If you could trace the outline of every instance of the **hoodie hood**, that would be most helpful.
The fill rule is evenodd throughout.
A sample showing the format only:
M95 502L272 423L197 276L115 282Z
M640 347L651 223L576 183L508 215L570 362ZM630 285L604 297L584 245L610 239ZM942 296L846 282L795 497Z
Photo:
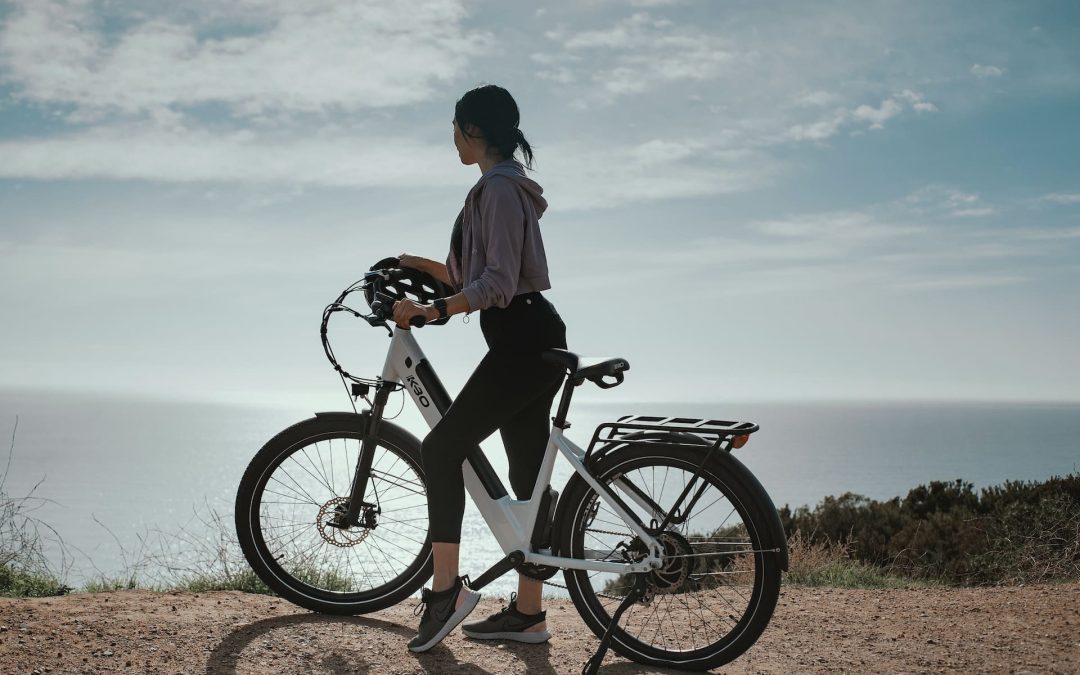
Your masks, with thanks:
M526 176L523 165L511 159L491 166L469 192L460 217L460 247L455 246L453 235L447 263L447 270L451 281L465 296L472 311L495 307L505 308L519 294L550 289L546 258L538 220L547 207L541 186ZM490 182L486 193L481 197L485 184ZM520 208L520 216L515 213Z
M525 168L521 163L515 160L507 160L494 165L486 172L485 172L470 191L469 196L474 197L486 181L495 176L500 176L508 178L514 182L522 193L532 200L538 220L547 209L547 203L542 195L543 189L539 184L526 175Z

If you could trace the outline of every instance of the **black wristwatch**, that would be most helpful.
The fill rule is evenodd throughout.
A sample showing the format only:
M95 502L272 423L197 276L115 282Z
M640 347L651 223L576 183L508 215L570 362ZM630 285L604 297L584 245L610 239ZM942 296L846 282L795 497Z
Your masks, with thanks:
M444 298L441 298L434 300L433 305L437 310L439 314L439 319L444 319L448 317L447 306L446 300Z

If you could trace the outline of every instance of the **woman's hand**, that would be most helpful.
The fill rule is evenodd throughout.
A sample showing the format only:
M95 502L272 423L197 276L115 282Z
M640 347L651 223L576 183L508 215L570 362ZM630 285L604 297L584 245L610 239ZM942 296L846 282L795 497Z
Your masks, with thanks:
M439 280L448 285L452 285L448 272L444 263L417 256L402 253L398 258L400 267L406 267L419 270L435 277Z
M399 266L411 268L423 271L426 271L426 259L418 256L409 255L404 253L399 256Z
M438 318L438 313L433 305L423 305L406 298L395 303L393 314L393 319L399 328L408 329L411 327L409 322L412 317L417 316L424 316L427 321L432 321Z

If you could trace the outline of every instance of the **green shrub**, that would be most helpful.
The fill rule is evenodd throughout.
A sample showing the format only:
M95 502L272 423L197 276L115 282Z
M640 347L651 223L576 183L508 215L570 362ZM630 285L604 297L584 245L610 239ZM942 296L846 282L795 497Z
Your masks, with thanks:
M46 571L36 572L21 571L5 564L0 566L0 596L7 597L44 597L62 595L72 590Z
M787 533L805 532L811 543L832 543L844 546L853 559L911 579L934 579L957 584L991 584L1080 579L1080 475L1071 475L1038 482L1013 481L977 492L965 481L935 482L912 489L906 497L877 501L852 493L826 498L814 508L780 509L780 516Z

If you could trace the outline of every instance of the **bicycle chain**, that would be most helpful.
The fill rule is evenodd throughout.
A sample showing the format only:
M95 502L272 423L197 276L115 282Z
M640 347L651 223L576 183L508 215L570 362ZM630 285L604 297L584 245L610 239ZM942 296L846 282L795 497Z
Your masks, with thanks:
M606 534L623 537L633 537L633 534L632 534L588 528L584 531L596 533ZM619 601L623 600L623 596L614 596L599 592L594 592L595 596ZM549 581L542 582L546 585L563 589L568 591L569 589L564 585Z
M618 532L608 531L597 529L588 528L584 531L590 532L613 535L623 537L631 537L636 536L631 533L624 533Z
M614 596L599 592L593 593L598 597L614 600L622 600L624 596ZM568 591L568 588L564 585L548 581L544 581L543 584L563 589Z

